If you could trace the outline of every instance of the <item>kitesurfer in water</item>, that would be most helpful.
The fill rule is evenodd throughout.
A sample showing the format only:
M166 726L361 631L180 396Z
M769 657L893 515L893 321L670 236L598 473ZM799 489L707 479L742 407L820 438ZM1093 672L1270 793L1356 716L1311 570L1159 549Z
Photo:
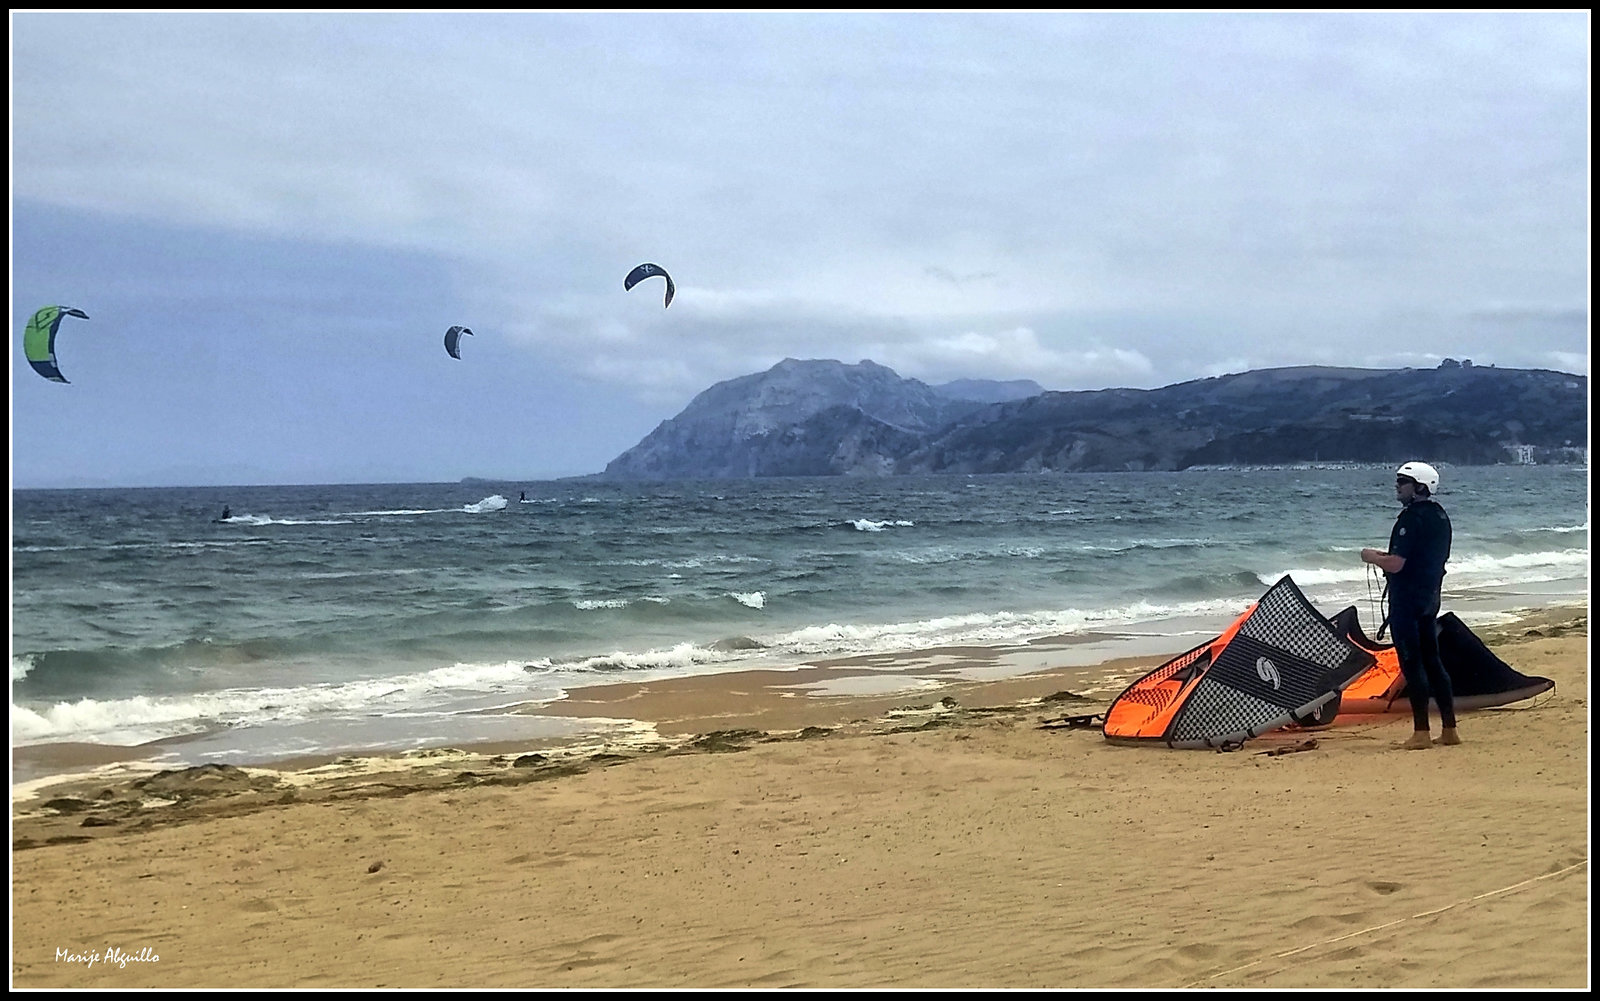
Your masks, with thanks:
M1388 622L1413 711L1414 734L1400 746L1407 749L1430 748L1429 695L1439 708L1442 729L1437 744L1450 745L1462 743L1457 733L1451 683L1440 658L1436 621L1440 606L1440 592L1451 545L1452 529L1449 517L1433 495L1438 490L1439 472L1426 463L1411 461L1397 468L1396 493L1402 507L1393 527L1387 550L1363 548L1361 560L1378 567L1386 575L1389 606Z
M226 521L231 517L231 508L227 505L225 505L219 520Z
M521 492L519 500L526 503L526 496L525 491Z

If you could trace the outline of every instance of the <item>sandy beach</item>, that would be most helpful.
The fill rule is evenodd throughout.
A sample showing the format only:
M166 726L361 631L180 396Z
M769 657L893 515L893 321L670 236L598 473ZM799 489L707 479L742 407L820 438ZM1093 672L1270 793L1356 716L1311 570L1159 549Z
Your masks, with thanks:
M1117 746L1059 720L1096 711L1159 656L1054 668L985 681L982 650L940 650L950 681L917 693L848 691L861 666L841 661L800 672L757 672L584 689L538 712L630 721L605 739L295 763L271 769L212 766L167 774L71 780L12 804L12 986L19 988L1441 988L1586 988L1589 984L1587 613L1569 608L1478 633L1517 670L1556 679L1555 691L1534 701L1462 716L1463 745L1401 752L1410 716L1343 717L1326 730L1276 732L1228 753ZM82 766L104 765L117 755L83 748Z

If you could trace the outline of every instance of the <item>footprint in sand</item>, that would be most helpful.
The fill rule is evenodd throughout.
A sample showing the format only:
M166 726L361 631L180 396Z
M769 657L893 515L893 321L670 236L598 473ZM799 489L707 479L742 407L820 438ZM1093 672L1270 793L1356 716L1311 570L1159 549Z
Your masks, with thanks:
M1374 881L1367 884L1368 888L1381 895L1389 895L1403 888L1403 884L1398 883L1383 881Z

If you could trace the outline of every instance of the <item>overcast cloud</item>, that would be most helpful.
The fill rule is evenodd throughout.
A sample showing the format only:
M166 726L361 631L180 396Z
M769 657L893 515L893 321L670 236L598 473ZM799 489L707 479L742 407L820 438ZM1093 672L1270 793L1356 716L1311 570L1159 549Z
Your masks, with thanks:
M1277 365L1435 366L1441 358L1588 373L1589 14L98 14L12 13L13 481L14 485L448 480L470 475L530 478L596 471L711 384L792 358L871 359L923 380L1032 378L1051 390L1146 386ZM87 311L57 342L67 387L40 380L21 358L20 331L34 308L55 302ZM678 295L664 311L659 280L622 292L622 276L643 260L669 269ZM454 322L473 328L458 362L444 354L441 335Z

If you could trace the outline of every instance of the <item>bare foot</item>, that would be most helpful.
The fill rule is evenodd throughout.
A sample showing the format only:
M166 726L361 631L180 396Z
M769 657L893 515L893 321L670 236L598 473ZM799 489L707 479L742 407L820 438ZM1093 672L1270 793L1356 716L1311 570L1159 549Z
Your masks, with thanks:
M1415 731L1409 739L1399 745L1400 749L1426 749L1432 747L1432 741L1427 731Z
M1460 745L1462 742L1455 728L1443 728L1440 736L1434 743L1441 745Z

